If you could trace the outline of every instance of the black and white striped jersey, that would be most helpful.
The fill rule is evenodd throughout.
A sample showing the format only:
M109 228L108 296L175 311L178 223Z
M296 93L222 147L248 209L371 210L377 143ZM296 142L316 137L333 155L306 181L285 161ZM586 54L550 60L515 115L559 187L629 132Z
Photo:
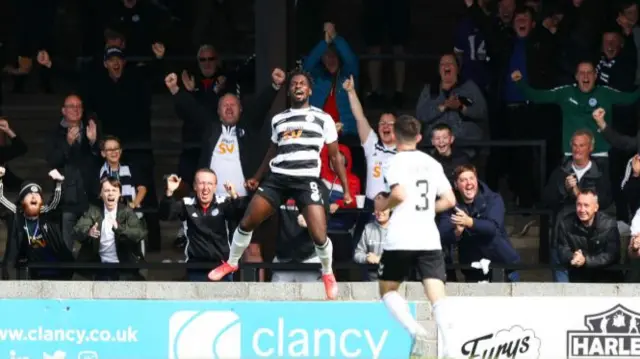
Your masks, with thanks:
M299 109L290 108L274 116L272 120L272 142L277 145L277 153L270 163L271 171L278 174L297 177L319 177L321 165L320 153L324 145L337 141L337 133L333 117L318 108L312 106Z

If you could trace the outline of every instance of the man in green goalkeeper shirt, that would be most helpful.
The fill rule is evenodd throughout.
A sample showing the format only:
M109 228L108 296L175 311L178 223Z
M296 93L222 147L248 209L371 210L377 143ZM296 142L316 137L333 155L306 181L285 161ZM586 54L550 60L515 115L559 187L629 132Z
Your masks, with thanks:
M598 108L603 108L607 114L605 119L607 123L611 124L612 105L629 105L640 99L640 89L633 92L625 93L606 86L596 85L596 70L591 62L584 61L578 64L575 76L576 84L557 87L549 90L542 90L534 89L521 80L523 75L517 70L512 73L511 77L526 98L534 103L553 103L560 106L563 116L562 145L565 156L571 156L571 136L577 129L590 129L594 135L595 145L592 157L607 157L610 146L598 130L592 118L593 111Z

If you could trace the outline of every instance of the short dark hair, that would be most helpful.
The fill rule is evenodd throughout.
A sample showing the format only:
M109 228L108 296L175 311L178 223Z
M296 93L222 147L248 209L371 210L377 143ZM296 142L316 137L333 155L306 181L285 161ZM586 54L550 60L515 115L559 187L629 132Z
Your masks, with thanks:
M118 31L112 28L108 28L104 30L104 38L105 42L109 41L110 40L120 40L124 42L126 40L124 34L120 31Z
M596 191L594 188L588 187L589 188L585 188L579 189L579 191L578 195L592 195L596 197L598 196Z
M415 117L408 115L400 115L396 120L394 126L394 132L397 140L401 142L411 141L414 140L417 135L421 134L421 124Z
M443 57L447 56L451 56L454 60L456 67L460 68L459 55L454 52L448 51L443 53L442 53L439 58L439 62Z
M576 70L575 71L577 72L580 65L586 64L591 65L595 70L596 66L594 60L589 58L580 59L576 66Z
M450 131L448 132L453 133L453 131L451 127L445 123L438 123L431 129L432 133L436 131L445 130Z
M453 177L456 181L460 175L465 172L473 172L477 177L477 170L475 166L471 164L462 164L464 165L460 165L455 168L453 173L454 177Z
M536 11L531 7L530 6L526 6L520 5L522 6L517 6L514 12L513 16L514 18L518 15L529 15L534 21L535 19Z
M378 193L377 193L375 197L373 198L377 198L379 196L386 199L390 197L390 192L382 191Z
M100 181L100 189L101 191L105 183L109 183L111 185L118 188L121 192L122 189L122 185L118 178L117 178L113 176L107 176Z
M103 150L105 149L104 145L105 147L106 142L111 141L116 141L120 147L122 144L119 138L115 136L111 135L107 135L101 140L100 145L100 149Z
M304 76L307 80L309 84L310 87L313 87L314 84L313 79L310 73L303 70L304 69L298 68L296 68L289 72L289 73L287 77L288 79L287 84L288 88L291 84L292 79L297 76Z
M80 102L83 102L82 98L78 92L73 91L68 93L67 94L64 98L63 102L63 106L69 98L73 97L77 98Z
M195 179L199 173L206 173L213 174L216 178L217 180L217 174L213 170L209 168L204 167L197 170L194 175L194 181L195 183Z

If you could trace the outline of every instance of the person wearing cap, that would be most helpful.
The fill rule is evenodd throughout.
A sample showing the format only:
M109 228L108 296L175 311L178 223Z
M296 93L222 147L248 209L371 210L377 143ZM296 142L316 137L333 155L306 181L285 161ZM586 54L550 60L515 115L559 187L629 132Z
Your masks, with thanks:
M74 262L72 250L64 240L62 233L53 213L59 203L61 196L63 176L57 170L53 170L48 174L56 183L53 197L48 204L44 204L41 186L33 182L25 182L21 187L16 204L9 201L3 194L3 184L0 180L0 204L15 214L11 232L8 237L2 269L2 279L9 279L9 268L14 268L17 262L36 263L48 262L52 263L69 262ZM40 268L29 269L29 279L40 280L70 280L73 275L73 269ZM5 168L0 167L0 178L5 174Z
M151 106L153 85L164 77L164 64L165 46L161 43L155 43L150 45L156 60L143 66L127 63L124 50L115 46L106 46L104 54L104 68L88 68L79 78L82 83L85 113L94 114L101 126L101 133L118 137L125 149L123 153L123 161L138 166L142 179L147 183L148 193L143 202L150 208L157 208L158 203L154 178L154 159L151 144ZM160 226L155 213L149 213L146 219L149 231L149 251L156 251L160 249ZM40 65L51 68L56 68L45 50L38 54L38 61Z

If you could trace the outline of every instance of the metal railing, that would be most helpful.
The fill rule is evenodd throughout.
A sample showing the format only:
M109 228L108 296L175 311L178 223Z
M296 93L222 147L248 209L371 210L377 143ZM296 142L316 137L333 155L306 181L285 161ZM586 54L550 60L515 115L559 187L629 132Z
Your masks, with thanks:
M149 262L127 263L73 262L67 263L20 263L18 267L19 274L18 279L26 279L28 269L35 269L87 271L112 270L185 270L189 269L202 270L212 270L212 263L169 263ZM316 263L275 263L271 262L251 263L239 263L240 281L257 281L257 272L262 269L277 271L317 271L321 270L321 265ZM533 264L517 263L511 264L491 263L487 275L494 283L506 282L506 271L514 271L567 270L568 266L541 263ZM370 264L360 264L352 262L335 262L332 266L334 270L358 270L363 272L368 271L377 271L378 266ZM600 270L612 272L624 272L638 269L631 263L611 265ZM478 271L479 269L466 264L447 264L447 270Z

